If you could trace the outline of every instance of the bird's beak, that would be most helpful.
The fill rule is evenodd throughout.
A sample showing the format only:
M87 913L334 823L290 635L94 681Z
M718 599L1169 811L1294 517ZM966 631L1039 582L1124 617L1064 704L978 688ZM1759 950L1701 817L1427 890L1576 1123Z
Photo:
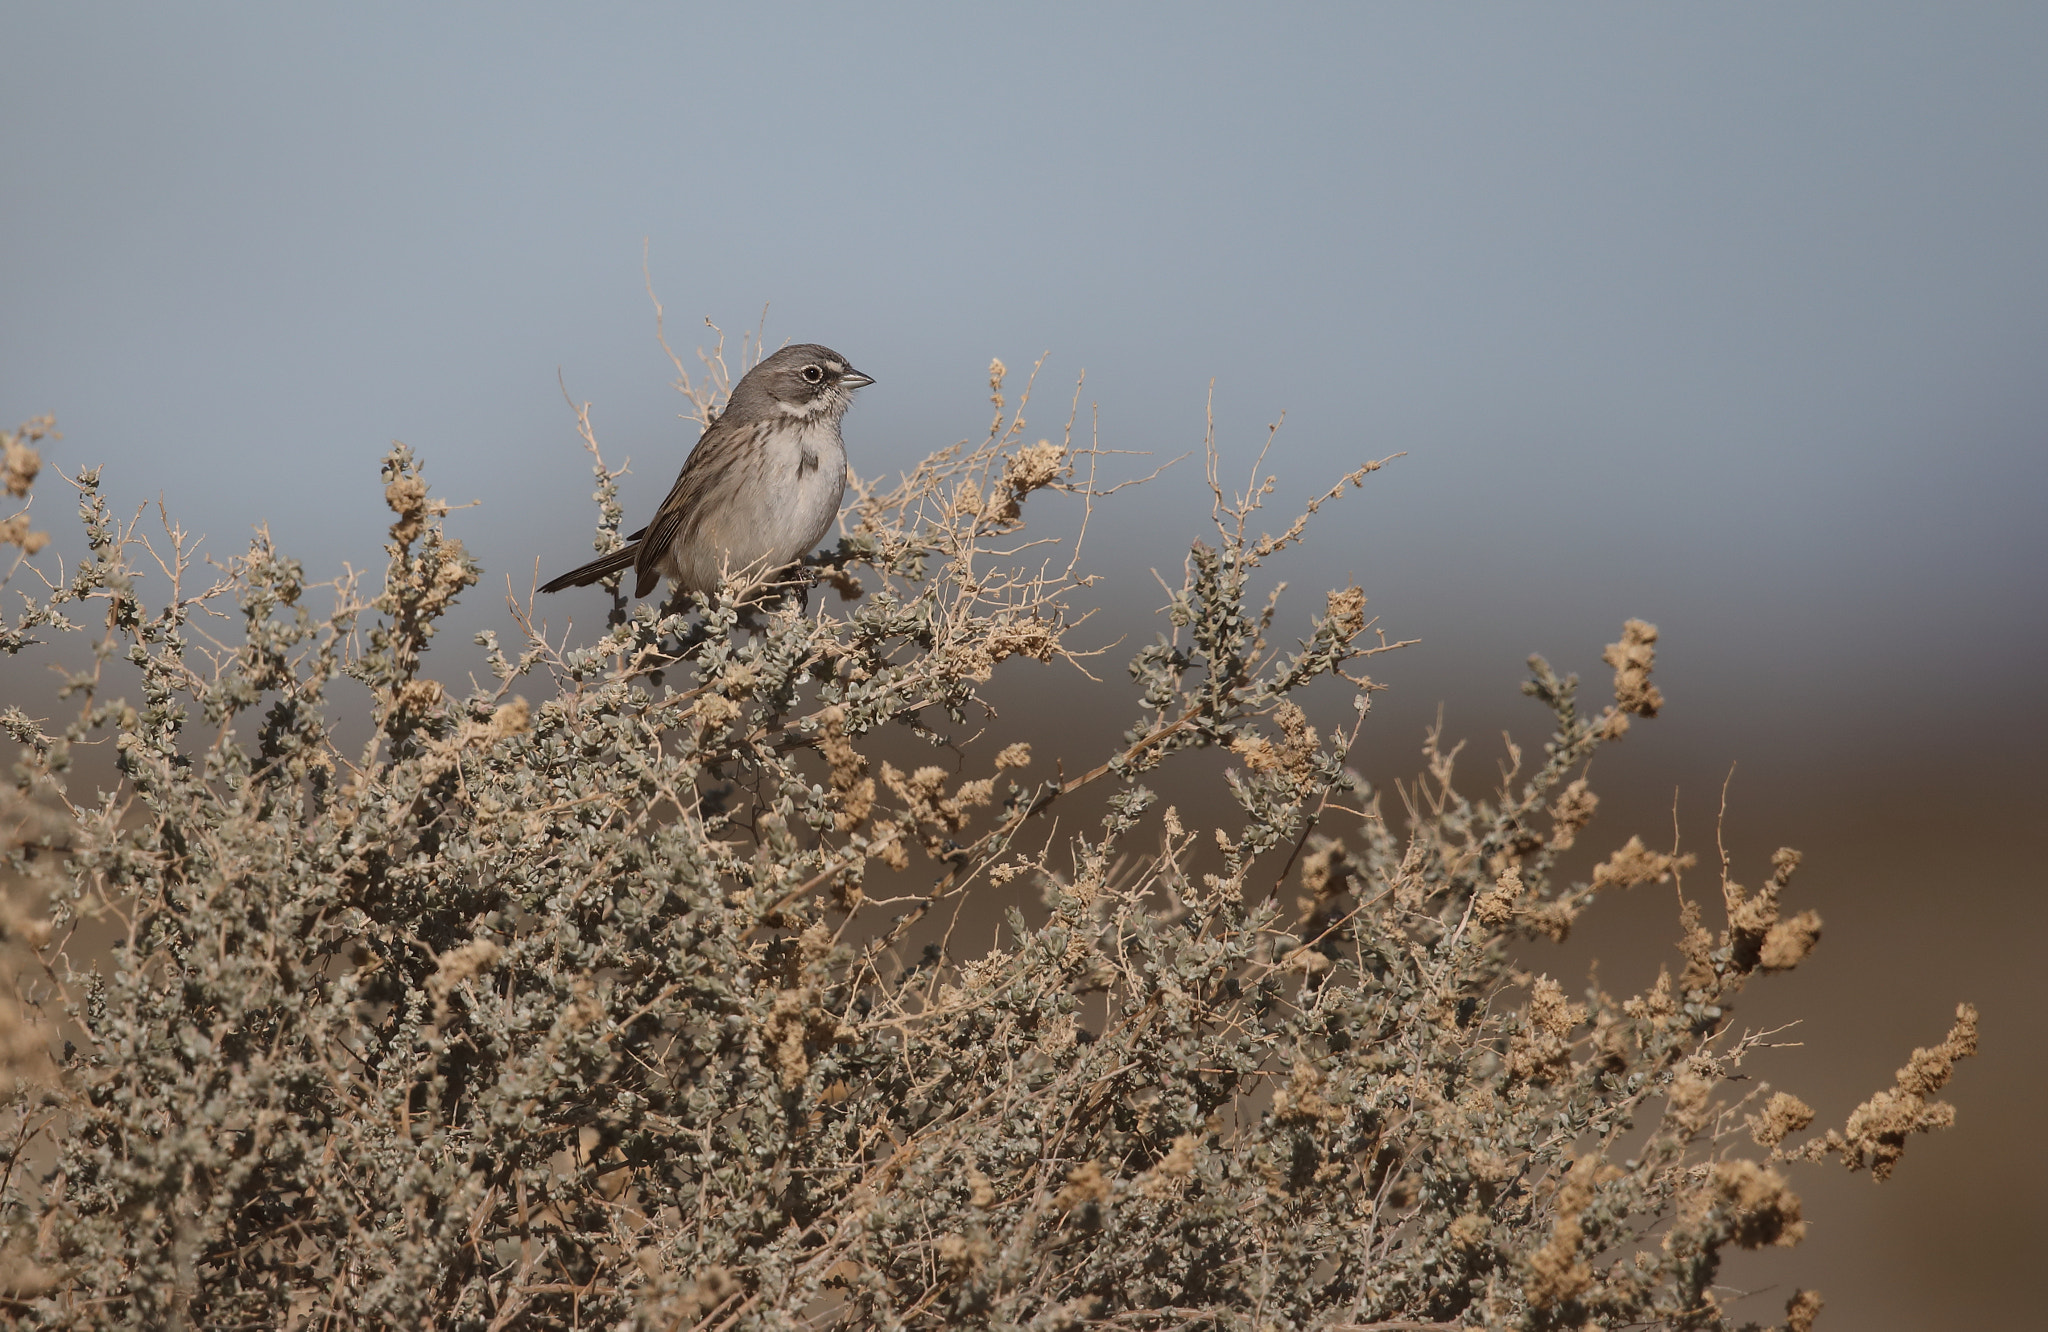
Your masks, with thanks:
M871 377L849 367L842 376L842 386L849 390L861 388L872 384L876 381Z

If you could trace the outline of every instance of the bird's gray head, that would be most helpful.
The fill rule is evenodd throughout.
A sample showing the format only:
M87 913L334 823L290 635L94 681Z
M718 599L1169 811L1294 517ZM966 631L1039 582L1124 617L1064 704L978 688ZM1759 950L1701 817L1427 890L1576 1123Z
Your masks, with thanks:
M783 417L805 422L823 418L836 419L848 409L853 391L874 382L872 378L853 369L842 356L818 344L795 344L776 351L747 372L733 390L725 417L740 422Z

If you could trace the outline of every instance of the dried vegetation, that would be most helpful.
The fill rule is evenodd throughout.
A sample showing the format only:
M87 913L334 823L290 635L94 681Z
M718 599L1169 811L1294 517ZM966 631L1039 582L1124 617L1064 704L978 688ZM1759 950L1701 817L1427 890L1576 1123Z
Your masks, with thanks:
M856 486L838 547L811 572L840 595L721 601L690 613L620 602L601 636L550 641L525 604L515 647L480 636L496 678L461 690L422 673L437 624L478 574L406 449L383 464L392 522L382 580L313 587L266 533L210 571L181 530L116 520L93 469L73 476L88 552L71 568L26 560L43 538L9 517L22 608L0 642L13 655L65 634L93 642L88 666L67 668L70 722L0 717L20 750L6 828L18 889L4 916L14 982L0 998L11 1124L0 1186L0 1286L12 1314L48 1326L576 1328L1734 1328L1716 1272L1727 1248L1795 1244L1804 1226L1787 1171L1824 1156L1887 1175L1908 1136L1951 1121L1935 1094L1974 1042L1974 1012L1840 1127L1805 1139L1810 1109L1732 1078L1764 1037L1733 1024L1730 1003L1755 976L1800 965L1821 934L1814 912L1787 912L1798 854L1783 850L1753 893L1720 871L1717 903L1687 894L1694 857L1629 838L1580 882L1554 872L1595 816L1586 760L1658 710L1654 627L1632 620L1608 652L1614 701L1594 707L1539 658L1525 687L1552 719L1539 757L1514 753L1497 790L1471 795L1435 737L1396 812L1348 764L1376 687L1362 667L1386 649L1355 586L1331 592L1303 637L1278 642L1260 568L1376 462L1347 476L1276 536L1255 528L1270 477L1232 494L1208 451L1214 529L1191 547L1161 635L1129 662L1141 702L1128 732L1093 755L959 743L1008 659L1074 664L1079 545L1026 535L1024 514L1051 492L1084 516L1101 498L1099 448L1030 438L995 365L993 429L889 483ZM1680 904L1675 961L1641 994L1577 993L1520 967L1605 894L1673 884ZM919 943L965 897L1024 881L1043 897L986 951ZM1190 751L1227 751L1234 817L1195 828L1162 799ZM48 421L5 438L9 492L26 495ZM76 749L110 747L119 782L95 795L66 783ZM619 531L614 483L584 414L606 548ZM876 746L905 727L932 744L932 762L895 767ZM1040 818L1087 787L1108 812L1077 830ZM726 381L717 357L689 391L708 418ZM1334 721L1307 706L1316 681L1349 695ZM1810 1327L1820 1301L1797 1292L1781 1325Z

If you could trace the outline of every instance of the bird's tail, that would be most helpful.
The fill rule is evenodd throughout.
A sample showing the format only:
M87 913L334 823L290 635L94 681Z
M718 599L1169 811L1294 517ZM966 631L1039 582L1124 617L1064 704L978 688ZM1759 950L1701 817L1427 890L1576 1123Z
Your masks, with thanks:
M544 593L552 593L571 587L589 586L614 573L633 568L638 554L638 544L631 544L576 568L545 583L538 590Z

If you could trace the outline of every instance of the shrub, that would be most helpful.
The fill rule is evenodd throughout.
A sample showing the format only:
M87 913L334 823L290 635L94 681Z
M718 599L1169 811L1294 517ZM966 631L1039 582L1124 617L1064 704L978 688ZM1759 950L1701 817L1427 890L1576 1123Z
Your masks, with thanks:
M1731 1024L1730 1002L1755 975L1797 966L1820 936L1815 914L1785 910L1799 855L1781 850L1754 892L1720 874L1720 927L1682 893L1677 962L1640 995L1570 994L1515 960L1614 890L1683 879L1694 858L1628 839L1582 882L1552 872L1596 812L1585 761L1658 711L1654 627L1632 620L1609 650L1614 701L1595 708L1539 658L1525 687L1552 718L1540 758L1515 751L1496 793L1468 795L1435 736L1401 830L1346 760L1375 690L1361 663L1386 649L1355 586L1330 592L1305 637L1278 643L1260 569L1377 462L1347 475L1276 536L1254 528L1271 478L1230 495L1208 449L1214 532L1192 545L1161 636L1129 663L1142 700L1132 727L1091 764L961 738L1002 662L1074 660L1078 553L1023 535L1023 509L1050 491L1091 512L1103 450L1028 438L995 365L989 435L936 453L893 485L856 485L840 545L811 569L840 599L745 588L695 608L616 605L593 642L549 642L522 606L516 647L479 635L495 679L464 691L423 674L435 629L478 574L406 448L382 466L392 521L380 585L340 579L320 612L300 567L260 530L245 554L205 576L185 533L116 521L93 469L74 477L89 553L28 596L3 645L18 654L48 633L97 636L88 666L67 671L76 720L0 719L19 745L12 865L51 896L47 920L18 900L4 919L20 967L0 1019L15 1124L0 1193L0 1280L15 1314L56 1326L1449 1328L1732 1327L1712 1288L1725 1249L1796 1243L1804 1223L1785 1170L1826 1154L1885 1175L1908 1134L1950 1121L1934 1094L1975 1039L1972 1011L1840 1129L1796 1143L1812 1112L1730 1080L1761 1037ZM987 952L915 945L936 911L1021 880L1043 895ZM1228 826L1191 826L1157 795L1198 751L1228 751ZM90 800L65 785L73 748L110 744L119 778ZM1101 822L1053 839L1041 814L1107 792ZM947 757L896 768L879 742L897 722ZM585 415L607 549L620 511ZM1350 696L1335 723L1303 705L1319 680ZM40 424L6 445L24 494ZM1784 1326L1808 1327L1820 1301L1798 1292Z

